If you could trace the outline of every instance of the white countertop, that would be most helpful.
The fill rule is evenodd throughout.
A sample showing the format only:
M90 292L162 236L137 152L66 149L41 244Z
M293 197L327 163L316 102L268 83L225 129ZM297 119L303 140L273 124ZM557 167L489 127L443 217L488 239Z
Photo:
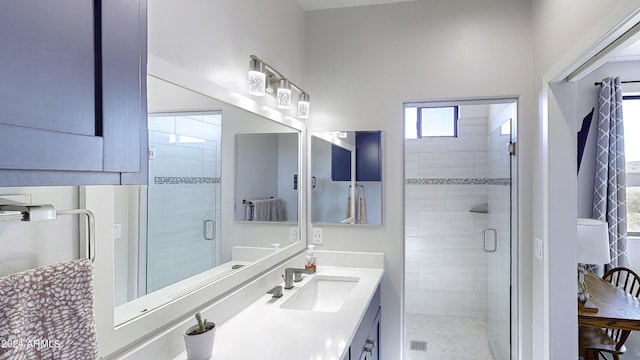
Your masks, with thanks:
M302 282L295 283L292 290L284 290L282 298L276 299L266 294L224 323L217 328L214 347L213 360L243 360L247 359L278 360L288 359L303 360L341 360L348 347L383 275L384 270L376 269L318 266L316 274L306 275ZM281 309L280 305L292 296L312 278L318 275L358 277L359 281L348 296L340 310L333 312L307 311L303 310ZM187 360L184 352L173 360Z

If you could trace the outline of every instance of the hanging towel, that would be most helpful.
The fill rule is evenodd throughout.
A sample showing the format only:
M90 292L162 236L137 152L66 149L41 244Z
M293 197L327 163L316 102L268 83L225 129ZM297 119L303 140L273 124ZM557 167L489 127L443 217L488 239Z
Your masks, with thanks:
M360 224L367 224L367 217L366 204L365 200L364 195L360 195L360 196L358 200L357 212L358 222Z
M254 205L252 202L248 201L245 204L245 220L250 221L256 220L254 218L255 213L254 212Z
M80 360L90 360L97 359L97 347L93 301L93 264L87 258L25 271L0 278L0 342L0 359L23 360L59 359Z
M346 208L345 217L347 219L351 218L351 197L350 194L347 198Z
M283 200L278 198L269 198L271 199L251 200L254 205L253 216L255 221L285 221L285 204Z

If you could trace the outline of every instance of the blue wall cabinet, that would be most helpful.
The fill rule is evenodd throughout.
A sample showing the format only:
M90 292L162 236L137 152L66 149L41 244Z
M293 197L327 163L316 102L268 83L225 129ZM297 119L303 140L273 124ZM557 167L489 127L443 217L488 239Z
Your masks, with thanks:
M0 43L3 49L0 60L0 186L112 184L147 183L146 137L146 57L147 47L146 0L41 0L37 1L3 1L0 5Z
M382 177L382 160L381 137L381 131L355 131L356 153L356 181L381 181ZM333 181L351 181L351 157L349 151L336 145L332 145L331 169Z

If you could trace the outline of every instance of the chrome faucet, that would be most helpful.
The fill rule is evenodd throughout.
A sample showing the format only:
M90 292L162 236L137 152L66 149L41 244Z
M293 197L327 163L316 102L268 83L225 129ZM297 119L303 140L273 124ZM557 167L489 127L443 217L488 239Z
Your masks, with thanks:
M294 276L295 274L295 281L298 282L302 280L301 274L304 273L308 274L312 273L312 269L292 268L286 268L284 277L285 283L284 289L289 289L293 288Z

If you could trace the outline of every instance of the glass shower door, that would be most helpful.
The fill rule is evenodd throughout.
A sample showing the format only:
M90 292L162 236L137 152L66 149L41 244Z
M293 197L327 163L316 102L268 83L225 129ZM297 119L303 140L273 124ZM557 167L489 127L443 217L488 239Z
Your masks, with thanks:
M488 137L488 227L484 232L484 249L487 253L488 271L488 307L487 311L488 339L495 360L504 360L511 359L511 285L512 203L511 199L512 189L512 158L511 154L512 130L512 119L508 118L506 122L490 133Z

